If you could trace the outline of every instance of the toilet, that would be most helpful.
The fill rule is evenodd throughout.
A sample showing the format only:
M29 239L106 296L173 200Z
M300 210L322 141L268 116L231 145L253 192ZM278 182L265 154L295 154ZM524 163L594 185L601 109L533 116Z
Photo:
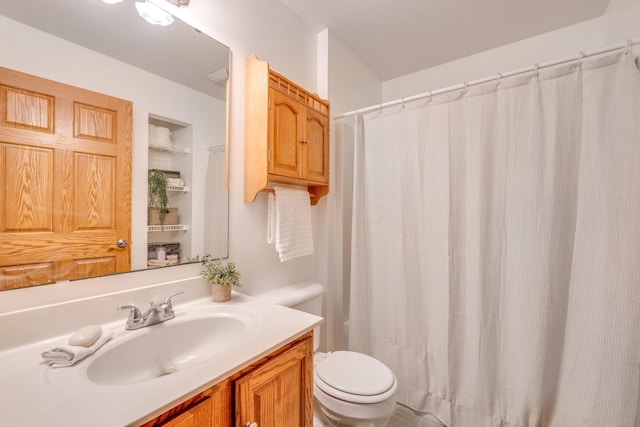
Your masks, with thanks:
M392 414L396 401L397 380L394 374L386 365L372 357L361 353L350 351L338 351L330 353L318 353L320 326L314 329L314 427L336 426L369 427L384 427ZM256 295L255 297L295 309L321 316L322 307L325 290L321 284L309 282L301 282Z

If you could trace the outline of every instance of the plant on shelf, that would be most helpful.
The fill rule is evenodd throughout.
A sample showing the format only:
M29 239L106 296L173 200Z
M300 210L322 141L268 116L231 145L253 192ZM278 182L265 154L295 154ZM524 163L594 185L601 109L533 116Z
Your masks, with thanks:
M200 274L205 280L212 285L212 295L213 301L218 302L227 301L231 299L231 289L234 287L240 287L240 274L236 267L235 263L230 261L224 262L220 259L211 259L210 255L205 255L201 261L204 267Z
M164 172L157 169L149 169L148 174L148 204L150 212L149 218L150 216L149 225L153 222L151 219L153 215L152 211L156 209L159 218L160 225L164 225L164 222L168 209L169 200L167 192L167 178Z

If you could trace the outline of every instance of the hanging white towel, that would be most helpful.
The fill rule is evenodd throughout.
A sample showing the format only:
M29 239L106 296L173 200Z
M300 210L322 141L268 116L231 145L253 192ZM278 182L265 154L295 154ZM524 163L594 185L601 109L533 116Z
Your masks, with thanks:
M276 221L275 198L275 193L268 193L268 211L267 216L268 214L267 223L267 243L272 245L275 241L276 227Z
M305 256L312 255L314 251L311 218L310 197L307 190L290 187L274 186L274 194L269 193L268 202L268 220L267 239L268 243L274 243L277 251L282 262Z

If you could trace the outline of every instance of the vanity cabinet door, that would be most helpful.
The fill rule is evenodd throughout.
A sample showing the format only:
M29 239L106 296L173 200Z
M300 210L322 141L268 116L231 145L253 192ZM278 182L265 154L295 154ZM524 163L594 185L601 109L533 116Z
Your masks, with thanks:
M227 427L232 425L232 418L231 381L228 379L224 381L184 402L145 424L141 427Z
M312 336L308 336L277 356L270 359L250 371L235 381L236 427L242 427L254 421L260 427L311 427L313 419L312 359L313 345Z
M164 424L162 425L165 427L212 427L215 425L211 423L212 417L212 402L210 398L208 398Z

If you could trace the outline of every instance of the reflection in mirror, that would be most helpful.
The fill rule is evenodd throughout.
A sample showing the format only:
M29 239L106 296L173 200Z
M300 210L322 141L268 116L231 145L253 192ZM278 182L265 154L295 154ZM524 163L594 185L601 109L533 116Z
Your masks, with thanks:
M194 256L208 253L216 257L226 257L228 253L228 195L225 186L226 171L227 95L230 50L176 18L169 26L151 26L136 13L134 0L110 5L98 0L4 0L0 5L0 48L3 52L0 77L0 163L13 162L0 173L0 201L11 199L17 203L4 203L0 215L0 290L175 264ZM52 125L46 136L21 123L18 110L45 96L57 102L59 96L49 90L50 83L64 91L80 91L82 98L70 101L69 131ZM111 131L119 133L121 125L130 135L130 182L127 197L116 195L112 187L127 181L126 174L111 165L112 155L98 143L119 145L115 140L109 141ZM160 169L166 176L169 201L168 212L160 221L147 206L148 169ZM34 235L51 233L59 222L65 223L64 240L71 242L100 241L105 252L92 257L89 249L81 249L82 256L73 255L73 243L53 249L50 245L35 244ZM95 93L130 103L129 116L119 116L106 104L93 104ZM55 205L38 200L34 195L50 200L72 200L73 214L54 220ZM32 187L29 172L32 165L52 165L48 175L42 174L40 187ZM46 226L26 226L35 212ZM94 214L107 205L116 213L110 216ZM28 114L29 121L46 110L38 106ZM123 264L110 259L124 252L129 261ZM113 230L123 219L127 224L123 233ZM57 172L54 167L67 157L71 160ZM76 128L98 133L75 132ZM10 113L20 120L6 119ZM84 124L77 124L76 118L85 119ZM27 153L49 153L38 157ZM98 150L90 154L87 145ZM130 215L126 210L130 194ZM87 231L90 222L96 230ZM31 81L47 82L40 86Z

